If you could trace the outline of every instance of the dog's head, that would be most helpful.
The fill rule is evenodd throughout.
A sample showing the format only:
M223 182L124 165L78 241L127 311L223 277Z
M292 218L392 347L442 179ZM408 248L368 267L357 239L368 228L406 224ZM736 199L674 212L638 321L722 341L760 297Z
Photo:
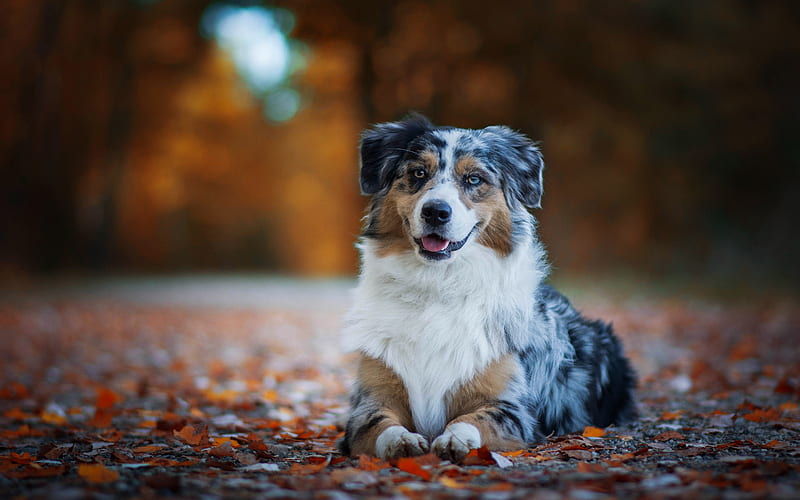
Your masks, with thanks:
M413 250L426 262L448 261L467 245L480 244L495 250L501 255L508 255L514 250L515 223L529 219L526 209L539 207L542 194L542 157L536 145L526 137L506 127L493 126L478 130L434 126L424 117L415 115L403 121L377 125L363 134L360 147L360 182L362 194L373 196L363 236L376 240L382 253L398 253Z

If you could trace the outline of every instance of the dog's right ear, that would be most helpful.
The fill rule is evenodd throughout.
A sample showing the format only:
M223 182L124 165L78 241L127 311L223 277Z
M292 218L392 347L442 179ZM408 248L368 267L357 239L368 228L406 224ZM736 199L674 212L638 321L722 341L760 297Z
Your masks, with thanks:
M360 145L360 181L361 193L365 195L373 195L391 183L403 157L408 151L409 144L415 139L434 127L430 121L422 115L414 114L402 121L378 124L362 134Z

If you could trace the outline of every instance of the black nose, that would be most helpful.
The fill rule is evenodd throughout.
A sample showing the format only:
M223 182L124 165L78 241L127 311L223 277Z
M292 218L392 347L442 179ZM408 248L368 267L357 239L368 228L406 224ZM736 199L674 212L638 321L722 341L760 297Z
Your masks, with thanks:
M444 224L450 221L452 213L452 209L448 203L442 200L430 200L423 205L421 213L422 217L428 224L436 226Z

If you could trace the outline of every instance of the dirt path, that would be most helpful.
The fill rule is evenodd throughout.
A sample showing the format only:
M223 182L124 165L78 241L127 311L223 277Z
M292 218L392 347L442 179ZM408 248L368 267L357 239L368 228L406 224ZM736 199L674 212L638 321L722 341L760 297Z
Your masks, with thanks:
M469 465L453 465L430 456L388 464L370 458L350 459L337 455L334 445L352 375L348 357L338 353L338 331L350 283L316 283L235 278L188 278L67 284L0 293L0 498L224 497L249 498L574 498L799 498L800 489L800 309L791 301L726 306L693 300L606 298L588 292L576 304L590 315L613 320L640 375L639 406L642 417L635 425L554 437L536 447L500 455L478 450L468 458Z

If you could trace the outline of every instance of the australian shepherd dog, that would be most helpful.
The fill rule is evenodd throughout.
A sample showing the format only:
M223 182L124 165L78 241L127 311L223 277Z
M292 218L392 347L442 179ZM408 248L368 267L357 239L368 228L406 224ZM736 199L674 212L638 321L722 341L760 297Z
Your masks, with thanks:
M415 114L404 121L377 125L363 134L360 146L360 184L363 194L371 196L359 245L363 265L344 333L345 348L359 353L359 364L345 436L340 442L341 452L354 456L366 454L389 460L431 452L457 463L472 449L485 446L492 450L521 449L550 435L579 431L590 425L602 427L631 420L635 413L632 395L636 379L609 324L584 319L562 295L543 282L548 269L543 248L536 236L536 222L529 209L541 207L543 159L537 145L523 135L499 125L477 130L433 126L426 118Z

